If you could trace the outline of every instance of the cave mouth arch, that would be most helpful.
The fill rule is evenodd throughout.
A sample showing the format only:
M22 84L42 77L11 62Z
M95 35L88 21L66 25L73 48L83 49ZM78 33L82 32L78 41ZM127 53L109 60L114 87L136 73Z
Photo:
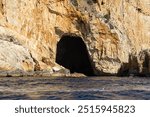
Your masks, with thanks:
M74 72L78 73L82 73L88 76L94 76L93 68L92 67L89 56L88 51L84 42L81 37L77 36L76 36L64 35L66 36L62 36L62 37L58 43L57 44L56 59L56 63L57 63L70 70L71 73L75 73Z

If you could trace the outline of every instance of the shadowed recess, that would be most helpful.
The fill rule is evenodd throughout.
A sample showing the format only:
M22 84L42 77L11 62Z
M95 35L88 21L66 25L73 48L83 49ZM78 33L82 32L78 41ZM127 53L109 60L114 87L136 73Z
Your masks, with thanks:
M77 72L78 73L82 73L88 76L92 76L94 75L92 67L90 61L88 52L86 46L81 37L75 36L63 36L58 43L57 46L56 62L61 65L70 70L71 73Z

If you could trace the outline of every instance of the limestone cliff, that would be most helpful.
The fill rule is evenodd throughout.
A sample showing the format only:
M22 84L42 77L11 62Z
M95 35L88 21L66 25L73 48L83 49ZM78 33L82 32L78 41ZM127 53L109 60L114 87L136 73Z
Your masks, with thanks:
M150 74L150 4L150 0L0 0L0 71L13 71L17 70L26 71L39 71L43 70L50 71L51 74L62 69L55 61L56 61L57 44L61 39L64 35L74 35L82 38L87 48L91 64L95 75L107 75L118 74L122 75L135 74Z

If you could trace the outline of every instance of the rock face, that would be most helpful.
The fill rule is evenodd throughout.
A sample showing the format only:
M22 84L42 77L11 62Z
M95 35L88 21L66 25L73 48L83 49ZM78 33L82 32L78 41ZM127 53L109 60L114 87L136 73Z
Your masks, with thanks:
M73 36L82 38L86 46L89 56L90 61L95 75L112 75L118 74L122 75L131 74L150 74L150 52L149 54L150 46L150 0L0 0L0 71L11 70L34 71L48 70L55 72L54 68L59 67L59 69L65 69L56 63L57 47L57 43L65 36Z

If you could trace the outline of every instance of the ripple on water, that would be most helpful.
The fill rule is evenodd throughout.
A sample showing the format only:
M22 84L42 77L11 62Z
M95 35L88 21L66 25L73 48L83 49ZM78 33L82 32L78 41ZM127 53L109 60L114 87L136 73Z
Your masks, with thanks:
M100 100L113 99L150 99L150 79L148 78L135 78L123 77L125 78L119 77L105 77L75 78L42 78L38 77L38 78L29 77L25 78L25 77L20 78L16 78L12 77L13 78L0 78L0 99L17 99L15 100L23 99L35 99L56 100L66 100L70 99L83 100L97 100L102 99Z

